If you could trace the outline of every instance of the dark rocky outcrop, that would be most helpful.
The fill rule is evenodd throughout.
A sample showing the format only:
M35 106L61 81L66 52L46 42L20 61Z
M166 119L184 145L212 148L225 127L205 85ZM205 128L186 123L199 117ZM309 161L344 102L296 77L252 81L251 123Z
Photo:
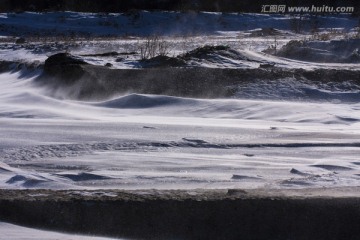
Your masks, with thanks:
M26 39L24 38L20 38L16 39L15 43L18 44L22 44L26 43Z
M87 65L87 63L81 59L74 56L68 53L59 53L49 57L45 62L44 69L44 74L50 76L60 78L65 81L78 79L82 77L84 73L81 69L82 64L83 65Z
M81 56L92 57L115 57L121 54L117 52L104 52L106 53L92 54L85 54Z
M145 68L151 68L158 67L162 68L167 67L184 67L186 66L186 62L183 60L179 58L174 57L162 56L156 56L156 57L148 59L143 60L140 62L142 67Z

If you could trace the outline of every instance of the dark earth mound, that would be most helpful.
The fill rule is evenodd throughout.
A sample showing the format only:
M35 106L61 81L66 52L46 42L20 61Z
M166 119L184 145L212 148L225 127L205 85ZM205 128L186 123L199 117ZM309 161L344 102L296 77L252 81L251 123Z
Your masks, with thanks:
M82 77L83 76L83 72L79 67L83 65L87 65L87 63L81 59L74 56L68 53L59 53L49 57L45 62L44 69L44 74L49 75L60 78L66 81L70 79L77 79Z
M186 62L183 60L179 58L174 57L162 56L157 56L152 58L140 61L142 67L145 68L151 68L156 67L160 68L167 67L184 67L186 66Z
M298 69L286 69L269 66L257 68L238 69L216 68L166 67L172 65L183 64L179 59L164 57L160 57L152 59L147 62L148 66L157 63L156 67L152 67L144 69L112 69L102 66L96 66L86 63L82 60L68 54L58 54L50 57L45 63L44 72L38 79L37 82L48 86L55 92L60 92L63 88L68 90L67 97L73 99L92 100L107 99L114 95L124 93L156 94L186 97L211 98L217 98L230 97L234 96L241 85L261 80L266 81L278 81L288 78L300 81L306 81L316 84L335 82L350 81L358 85L360 84L360 76L359 71L349 70L323 69L310 70ZM222 51L229 53L228 49L224 47L198 49L194 52L190 52L188 56L198 56L215 51Z

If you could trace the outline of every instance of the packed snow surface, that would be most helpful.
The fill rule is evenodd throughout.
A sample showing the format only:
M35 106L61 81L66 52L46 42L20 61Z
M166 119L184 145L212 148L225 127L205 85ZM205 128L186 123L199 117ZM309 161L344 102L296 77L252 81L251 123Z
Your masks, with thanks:
M253 188L308 188L346 186L358 186L360 178L360 162L358 158L360 151L360 88L358 84L347 80L316 85L308 81L300 81L290 78L273 80L257 80L238 87L233 99L195 99L158 95L148 95L132 93L113 97L104 101L84 102L67 100L50 97L48 88L36 86L35 78L41 74L41 70L28 71L19 65L18 70L0 74L0 188L96 189L103 188L136 189ZM0 34L4 37L0 46L0 60L31 63L36 66L43 63L48 56L58 52L70 52L91 64L100 65L110 64L111 68L139 68L139 46L146 41L144 37L155 34L163 37L169 45L171 56L178 56L206 44L229 46L232 52L223 54L212 53L205 59L190 58L188 67L231 68L256 68L267 65L289 69L297 68L310 69L359 69L359 63L325 63L291 59L262 53L276 44L279 49L290 41L307 38L313 18L304 15L304 33L294 33L291 28L292 15L153 12L135 12L123 14L97 14L68 12L36 13L25 12L20 14L4 13L0 15ZM355 34L358 20L347 15L318 16L320 33L335 29ZM331 47L337 42L313 41L309 46L313 49L339 54L339 49ZM354 39L348 53L358 54L356 47L359 41ZM25 43L8 42L12 36L25 38ZM340 41L342 47L346 47L348 42Z
M96 237L76 235L72 235L60 233L41 230L30 228L23 227L4 222L0 222L0 230L1 234L0 236L0 240L60 240L58 239L65 240L112 240L110 238Z
M0 154L0 188L98 189L110 188L133 189L255 188L285 188L358 186L360 178L360 163L357 157L360 153L360 123L358 91L340 87L332 90L326 90L313 87L312 91L325 92L314 99L294 99L285 96L299 92L305 86L289 80L287 89L293 89L285 94L264 94L277 87L270 84L250 84L243 92L260 92L257 98L251 99L245 95L241 98L227 99L195 99L156 95L129 94L100 102L85 102L55 99L46 95L48 89L34 85L35 72L32 76L23 71L0 74L2 85L0 92L0 131L1 135Z

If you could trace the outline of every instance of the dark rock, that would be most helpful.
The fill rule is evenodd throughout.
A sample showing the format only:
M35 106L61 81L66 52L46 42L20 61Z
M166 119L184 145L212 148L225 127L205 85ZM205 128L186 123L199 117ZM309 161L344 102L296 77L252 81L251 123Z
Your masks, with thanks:
M144 68L159 67L179 67L186 66L186 62L183 59L165 56L157 56L155 57L150 59L144 60L141 61L141 63Z
M24 38L20 38L16 39L15 43L18 44L22 44L26 43L26 39Z
M81 67L83 65L89 65L85 61L72 55L68 53L59 53L51 56L45 61L44 70L45 75L47 75L55 77L59 77L63 79L79 79L82 75L83 77L84 72Z
M110 63L106 63L105 66L106 67L112 67L114 65Z
M118 54L120 55L135 55L138 53L133 51L131 52L122 52Z
M45 68L50 67L52 67L62 65L84 64L88 64L85 61L72 55L68 53L59 53L49 57L45 62Z
M120 54L116 52L105 52L107 53L93 54L89 54L83 55L81 56L92 57L112 57L117 56Z
M263 64L259 64L261 65L258 67L263 68L271 68L275 66L275 64L267 63Z

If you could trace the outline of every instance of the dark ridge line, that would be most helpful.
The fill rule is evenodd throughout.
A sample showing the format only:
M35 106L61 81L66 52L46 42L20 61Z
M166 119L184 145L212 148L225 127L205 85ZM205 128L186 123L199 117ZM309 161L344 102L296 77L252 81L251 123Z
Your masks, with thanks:
M133 69L110 69L106 67L87 64L72 64L77 58L68 54L57 54L50 57L45 61L43 73L34 81L42 86L46 86L50 87L50 95L60 90L74 87L77 91L67 93L67 98L78 100L106 100L110 96L121 93L154 94L180 97L203 98L209 99L218 98L227 98L236 96L239 90L239 86L243 86L249 83L262 80L271 81L285 79L289 78L298 81L308 81L315 85L332 82L350 81L356 84L360 84L360 79L359 70L327 69L306 70L302 69L291 69L275 67L269 68L217 68L191 67L164 67Z

